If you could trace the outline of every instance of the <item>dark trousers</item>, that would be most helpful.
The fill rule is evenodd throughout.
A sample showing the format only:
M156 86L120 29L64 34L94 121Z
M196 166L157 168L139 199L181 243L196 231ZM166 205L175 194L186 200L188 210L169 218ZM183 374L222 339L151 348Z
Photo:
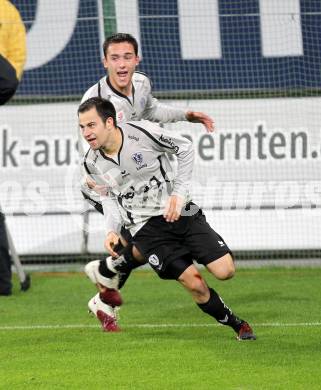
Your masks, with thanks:
M12 280L11 265L11 256L9 250L8 240L5 223L5 219L4 215L0 210L0 295L11 295L12 285L11 278ZM19 84L14 67L0 54L0 105L5 104L14 94Z
M12 276L11 265L11 257L9 251L8 239L6 231L5 218L4 214L0 210L0 295L11 295L12 284L11 280Z

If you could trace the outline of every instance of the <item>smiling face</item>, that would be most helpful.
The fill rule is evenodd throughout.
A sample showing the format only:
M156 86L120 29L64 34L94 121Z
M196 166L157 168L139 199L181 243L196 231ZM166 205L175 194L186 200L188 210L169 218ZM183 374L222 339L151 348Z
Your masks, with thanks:
M105 124L98 114L96 108L93 108L89 110L79 114L79 125L83 136L90 146L91 149L96 150L104 147L108 145L110 137L110 133L111 125L113 125L113 119L108 117Z
M135 53L134 47L131 43L127 42L121 42L119 43L113 43L109 45L103 61L104 62L104 66L108 72L110 82L115 89L128 97L132 93L131 84L132 76L139 62L139 57Z

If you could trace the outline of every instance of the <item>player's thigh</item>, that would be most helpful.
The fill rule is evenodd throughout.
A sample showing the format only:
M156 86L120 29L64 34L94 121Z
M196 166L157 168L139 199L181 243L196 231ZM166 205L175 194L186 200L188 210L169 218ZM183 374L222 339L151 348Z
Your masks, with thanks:
M167 279L173 279L177 280L182 273L193 263L187 248L179 242L176 235L173 232L173 228L172 224L166 222L162 216L158 218L154 217L145 224L134 237L134 244L142 254L148 261L150 265L160 278Z
M129 243L133 243L133 238L129 231L123 226L121 228L121 234L120 239L121 243L124 247L128 245ZM132 254L134 258L138 261L142 263L146 263L147 261L138 249L138 248L133 245L132 248Z
M232 252L230 250L222 237L207 223L206 219L201 210L190 219L189 228L187 232L185 242L193 257L198 263L202 264L218 279L223 280L231 278L235 272Z

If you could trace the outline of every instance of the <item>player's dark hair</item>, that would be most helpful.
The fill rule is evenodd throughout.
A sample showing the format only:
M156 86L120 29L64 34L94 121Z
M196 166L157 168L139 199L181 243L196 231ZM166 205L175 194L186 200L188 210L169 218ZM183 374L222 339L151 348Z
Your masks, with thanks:
M132 44L136 57L138 54L138 44L136 39L131 35L127 33L117 33L115 34L110 36L105 39L103 46L103 51L106 58L108 48L110 44L117 43L127 42L131 44Z
M116 113L116 111L114 105L108 100L104 99L100 97L92 97L85 101L79 106L78 110L78 114L86 112L92 109L93 108L95 108L99 116L105 124L107 118L112 117L112 118L114 122L114 126L117 126Z

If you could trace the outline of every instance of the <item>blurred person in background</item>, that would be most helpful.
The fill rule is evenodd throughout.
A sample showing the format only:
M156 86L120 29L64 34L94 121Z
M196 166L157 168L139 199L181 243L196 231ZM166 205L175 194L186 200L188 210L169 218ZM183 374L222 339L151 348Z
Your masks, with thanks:
M26 58L26 30L20 15L18 11L10 1L6 0L0 0L0 83L0 104L3 105L14 95L21 79Z
M20 15L18 11L12 3L6 0L0 0L0 105L4 105L15 93L17 89L22 76L24 66L26 59L26 30ZM10 255L4 215L0 208L0 296L10 296L12 292L11 254Z

